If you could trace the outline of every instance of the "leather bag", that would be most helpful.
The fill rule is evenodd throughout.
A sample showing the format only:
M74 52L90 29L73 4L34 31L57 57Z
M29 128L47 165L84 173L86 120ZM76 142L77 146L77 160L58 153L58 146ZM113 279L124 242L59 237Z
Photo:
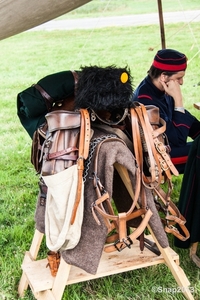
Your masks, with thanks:
M63 110L53 111L46 115L47 125L46 137L41 150L41 159L42 163L41 170L41 176L47 187L47 193L45 217L45 232L47 239L47 246L52 251L56 251L70 249L74 248L77 244L81 235L81 226L83 218L83 200L84 188L83 179L84 161L88 155L91 132L90 127L90 120L89 115L86 109L82 109L78 111L67 111Z

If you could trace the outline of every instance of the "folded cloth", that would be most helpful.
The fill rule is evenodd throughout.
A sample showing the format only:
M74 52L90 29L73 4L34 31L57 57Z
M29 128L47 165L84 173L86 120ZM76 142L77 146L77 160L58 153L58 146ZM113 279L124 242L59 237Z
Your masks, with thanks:
M46 104L44 99L40 92L33 86L31 86L17 94L17 114L19 118L22 125L31 137L32 138L35 131L39 126L45 122L45 116L48 112ZM48 75L41 79L37 82L55 101L55 102L60 100L65 99L74 95L75 81L73 73L70 71L64 71Z

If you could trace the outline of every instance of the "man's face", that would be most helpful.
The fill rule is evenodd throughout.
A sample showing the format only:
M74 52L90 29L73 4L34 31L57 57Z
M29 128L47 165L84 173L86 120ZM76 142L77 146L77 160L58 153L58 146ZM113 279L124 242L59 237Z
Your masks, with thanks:
M183 78L185 75L185 71L181 71L177 72L177 73L170 76L166 75L163 74L165 83L169 82L171 80L177 81L179 84L180 85L184 84L183 83Z

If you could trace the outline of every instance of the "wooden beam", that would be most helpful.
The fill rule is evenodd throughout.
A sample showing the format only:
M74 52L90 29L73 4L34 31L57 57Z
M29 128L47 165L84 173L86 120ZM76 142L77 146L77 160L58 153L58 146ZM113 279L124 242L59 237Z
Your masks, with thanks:
M161 42L162 49L165 49L166 48L165 35L164 22L163 17L162 4L162 0L157 0L158 6L159 20L160 24L160 28Z

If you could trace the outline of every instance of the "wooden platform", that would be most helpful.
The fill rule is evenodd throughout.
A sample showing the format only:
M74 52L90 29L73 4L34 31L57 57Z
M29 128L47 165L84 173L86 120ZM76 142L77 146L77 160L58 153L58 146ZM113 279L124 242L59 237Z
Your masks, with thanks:
M193 105L196 109L200 110L200 102L196 103L193 104Z
M121 252L116 251L116 252L109 253L103 252L101 260L96 274L94 275L90 274L79 268L74 266L71 266L68 279L67 280L66 285L68 285L93 279L108 276L119 273L126 272L132 270L146 267L158 264L165 263L165 261L162 255L158 256L146 248L142 253L139 249L138 241L135 241L130 250L128 247ZM22 268L32 289L34 293L37 293L45 290L52 289L54 281L54 277L51 276L50 270L47 266L47 258L42 260L23 263ZM173 259L177 263L179 263L179 258L177 254L170 248L170 253ZM25 255L30 257L30 253L28 251Z
M147 267L163 263L167 265L171 272L179 287L181 287L185 298L189 300L195 300L189 289L190 283L182 268L179 265L179 257L177 253L173 251L170 247L162 248L148 223L147 227L150 233L147 238L152 240L157 246L161 254L158 256L146 248L141 252L139 247L139 243L136 239L130 249L126 248L120 252L117 251L109 253L103 252L96 275L89 274L80 268L68 264L61 258L59 268L56 277L52 277L49 268L46 268L48 259L36 260L43 236L43 234L36 230L32 242L30 249L25 255L22 267L23 272L18 289L19 295L22 297L29 285L36 299L41 300L61 300L64 292L65 286L76 283L99 278L133 270ZM134 200L134 194L128 173L126 169L116 164L115 166L125 184L130 195Z
M23 273L18 288L19 296L23 298L26 288L30 287L35 298L39 300L61 300L64 292L65 286L85 281L120 273L164 263L169 267L179 286L185 288L185 298L189 300L194 300L194 299L188 288L189 284L190 284L184 272L179 265L179 256L174 250L168 247L164 249L158 245L159 250L161 251L161 255L158 256L146 248L141 252L139 247L139 243L136 239L131 247L131 249L127 248L120 252L117 251L109 253L103 252L102 255L97 272L95 275L90 274L79 268L68 264L61 258L61 262L56 277L52 277L50 271L49 267L47 267L47 259L36 260L37 256L43 236L44 235L36 230L33 239L30 250L25 253L24 259L22 266ZM155 237L149 234L147 238L155 242Z

